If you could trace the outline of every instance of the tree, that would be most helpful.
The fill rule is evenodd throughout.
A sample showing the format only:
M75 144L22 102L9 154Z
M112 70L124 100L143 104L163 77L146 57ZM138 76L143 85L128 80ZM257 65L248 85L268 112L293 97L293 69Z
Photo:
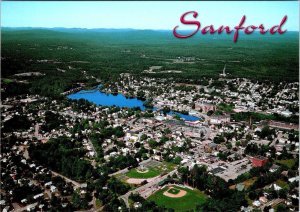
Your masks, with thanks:
M258 133L259 137L261 138L265 138L270 136L274 134L275 131L270 129L267 125L266 127L263 128L261 132Z
M217 156L218 156L220 160L226 161L227 159L227 154L225 153L219 152Z
M45 114L45 123L42 127L42 130L49 132L50 131L53 129L55 129L59 127L59 126L65 122L63 120L58 113L54 113L51 111L46 111Z
M207 112L207 116L210 116L215 112L211 110Z
M227 149L231 149L232 148L232 144L231 143L227 143L226 145Z
M284 212L288 211L288 210L287 206L283 204L279 204L277 207L277 208L276 212Z
M182 160L182 158L178 156L174 158L173 161L174 164L180 164L180 163Z
M29 149L29 154L31 158L48 167L69 177L73 179L79 180L83 180L90 176L93 172L93 168L90 163L82 158L85 154L84 150L80 148L80 144L75 143L77 142L72 142L69 138L65 137L60 137L55 139L51 139L45 144L38 143L37 145L32 144Z
M10 119L5 122L4 121L4 125L3 132L8 132L21 130L25 130L30 128L31 124L31 123L27 117L22 115L16 115L12 118Z
M143 141L147 139L148 137L146 134L142 134L140 138L141 141Z
M113 192L121 195L125 194L130 188L130 186L128 185L123 184L121 181L114 177L110 178L112 179L109 179L107 185L108 189Z
M159 147L159 143L154 140L155 139L150 139L148 142L149 146L153 149L155 149L158 145Z
M219 144L225 142L225 138L221 135L217 135L219 136L214 137L213 141L215 142L213 143Z

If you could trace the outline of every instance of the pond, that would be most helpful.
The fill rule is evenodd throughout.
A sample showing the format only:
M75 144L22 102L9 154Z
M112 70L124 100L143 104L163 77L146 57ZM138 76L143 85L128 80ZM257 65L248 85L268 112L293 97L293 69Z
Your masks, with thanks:
M123 94L119 94L115 95L102 92L98 89L94 89L92 90L82 90L76 93L71 94L67 96L70 100L71 99L75 100L84 99L95 104L99 106L116 106L124 108L124 107L131 108L138 107L142 110L148 109L150 108L146 108L143 104L145 102L136 98L126 98ZM176 114L182 118L187 121L195 121L200 120L200 118L195 116L187 115L178 112L172 111L166 114L168 114L172 115ZM151 109L154 110L158 110L155 108Z

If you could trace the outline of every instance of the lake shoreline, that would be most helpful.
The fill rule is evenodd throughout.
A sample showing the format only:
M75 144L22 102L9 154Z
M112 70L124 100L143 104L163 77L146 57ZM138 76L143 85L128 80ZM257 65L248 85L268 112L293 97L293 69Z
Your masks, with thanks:
M130 98L125 95L122 93L112 94L114 93L104 92L99 89L103 85L101 84L97 86L96 85L95 89L85 90L81 90L75 93L74 93L67 95L68 100L69 99L76 99L74 100L84 99L95 104L99 106L108 106L110 107L115 106L123 108L132 108L139 107L142 111L149 110L156 111L160 111L161 109L162 108L152 107L146 107L144 104L147 100L144 101L136 97ZM202 118L194 116L188 114L184 114L178 111L176 111L171 110L165 114L172 115L178 115L178 116L186 121L197 121L202 120Z

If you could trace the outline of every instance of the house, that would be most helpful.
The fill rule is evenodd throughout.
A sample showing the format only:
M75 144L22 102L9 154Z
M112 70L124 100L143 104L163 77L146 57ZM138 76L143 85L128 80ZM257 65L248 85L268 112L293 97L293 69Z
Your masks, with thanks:
M9 207L11 206L6 206L3 210L2 212L7 212L12 210L8 210L11 208Z
M22 203L24 204L27 203L27 199L22 199L21 202Z
M162 157L158 155L154 155L156 156L153 156L153 160L154 159L158 161L161 161L162 159Z
M266 204L268 201L268 200L265 196L261 196L259 199L259 200L262 204Z
M215 143L211 142L213 143L211 143L204 145L204 148L205 152L212 152L214 150L218 150L219 145Z
M28 205L26 208L27 211L34 211L34 210L36 206L36 204L30 204L32 205Z
M272 188L276 191L278 191L282 189L279 185L278 185L275 183L271 185L270 188L274 187Z
M198 110L204 112L202 113L207 113L209 111L215 111L216 109L216 105L211 104L207 103L195 103L195 110Z
M187 163L189 160L188 159L184 159L179 163L183 164Z
M257 200L252 203L252 204L257 207L260 207L261 204L259 200Z
M42 193L36 195L32 197L35 199L39 199L37 198L41 197L45 195Z
M162 121L166 119L165 117L161 116L156 116L155 119L159 121Z
M50 181L44 184L46 185L43 186L48 186L52 185L52 181Z
M143 205L139 202L135 202L134 204L134 208L136 208L136 209L141 207Z
M273 173L274 172L278 170L279 168L279 166L275 164L274 164L270 167L269 171Z
M52 193L57 191L57 188L55 186L51 185L50 188L50 189Z
M295 181L299 181L299 176L291 178L288 179L288 181L292 183Z
M290 117L292 114L293 113L288 110L284 111L282 111L281 114L282 115L286 117Z
M217 115L219 116L214 115L212 117L211 115L210 122L209 120L210 124L217 124L226 123L230 122L230 115Z

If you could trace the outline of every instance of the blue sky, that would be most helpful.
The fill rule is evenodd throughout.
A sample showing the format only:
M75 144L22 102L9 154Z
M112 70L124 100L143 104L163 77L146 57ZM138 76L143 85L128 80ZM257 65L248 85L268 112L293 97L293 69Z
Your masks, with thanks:
M239 23L242 16L246 15L247 17L245 25L250 24L256 25L263 24L268 27L279 24L284 15L288 15L288 19L284 27L289 31L299 31L299 1L288 2L286 1L282 2L278 1L271 2L267 1L249 2L226 2L222 1L216 2L210 2L196 1L190 2L184 1L178 2L115 2L115 1L101 2L20 2L2 1L1 22L1 26L8 27L59 27L96 28L123 28L146 29L172 29L177 25L181 26L181 29L187 29L179 24L179 19L182 14L188 11L196 11L200 14L197 19L204 26L212 24L216 26L223 25L235 26Z

